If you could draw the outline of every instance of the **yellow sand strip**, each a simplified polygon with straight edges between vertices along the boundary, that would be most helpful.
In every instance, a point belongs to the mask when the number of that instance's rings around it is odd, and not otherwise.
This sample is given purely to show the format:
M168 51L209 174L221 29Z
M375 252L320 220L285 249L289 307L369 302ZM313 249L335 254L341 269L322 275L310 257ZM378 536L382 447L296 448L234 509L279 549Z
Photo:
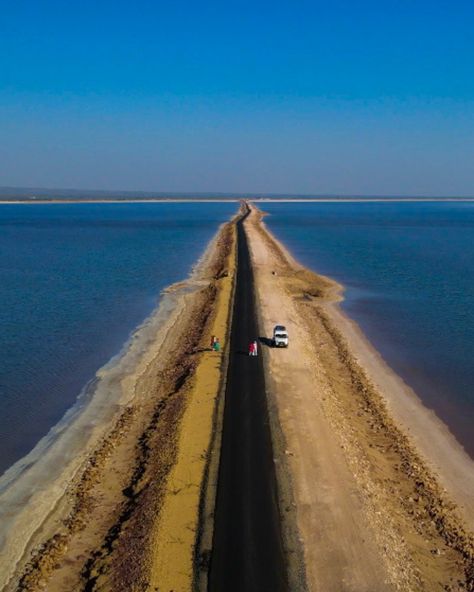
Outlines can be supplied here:
M149 585L150 590L181 592L188 592L192 589L193 579L193 556L196 542L200 497L203 482L207 456L212 436L213 416L220 385L223 352L205 351L200 356L199 362L187 396L188 400L179 435L177 460L169 476L165 496L156 529L155 540ZM202 346L208 348L212 334L218 336L224 350L229 328L229 310L232 298L235 269L235 226L232 226L233 238L232 247L226 267L229 276L217 281L218 291L213 319L209 326L209 333L203 336Z

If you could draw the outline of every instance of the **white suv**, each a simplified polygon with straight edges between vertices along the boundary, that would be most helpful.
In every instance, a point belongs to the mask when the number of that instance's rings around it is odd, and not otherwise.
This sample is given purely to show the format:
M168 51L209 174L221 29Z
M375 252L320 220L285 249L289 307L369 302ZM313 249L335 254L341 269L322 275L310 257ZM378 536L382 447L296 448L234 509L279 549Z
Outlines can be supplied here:
M289 339L287 331L285 326L280 325L275 325L273 332L273 345L276 347L288 347Z

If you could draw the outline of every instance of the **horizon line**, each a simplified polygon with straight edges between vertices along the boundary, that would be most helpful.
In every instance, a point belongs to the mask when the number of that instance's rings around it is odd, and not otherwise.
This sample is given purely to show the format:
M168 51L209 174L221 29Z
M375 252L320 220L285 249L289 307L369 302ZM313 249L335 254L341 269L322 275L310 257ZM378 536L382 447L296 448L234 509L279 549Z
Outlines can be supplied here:
M374 194L360 193L302 193L252 192L208 191L160 191L93 189L61 188L10 186L0 186L0 200L14 201L31 200L44 200L53 201L59 199L67 199L67 193L74 200L91 198L95 195L104 197L109 196L120 200L121 196L130 198L133 202L133 197L149 199L183 198L187 199L207 197L211 198L244 199L263 199L268 198L285 199L331 199L335 200L344 199L381 199L388 200L392 199L441 200L474 200L474 195L438 195L416 194L388 194L378 193Z

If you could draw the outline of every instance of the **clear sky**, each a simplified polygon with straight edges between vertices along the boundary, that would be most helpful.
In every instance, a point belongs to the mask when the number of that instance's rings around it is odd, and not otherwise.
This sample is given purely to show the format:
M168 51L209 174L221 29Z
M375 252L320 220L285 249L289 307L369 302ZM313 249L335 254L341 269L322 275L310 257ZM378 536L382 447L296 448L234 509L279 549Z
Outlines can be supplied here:
M238 1L108 1L0 0L0 185L164 191L438 195L474 195L474 2L433 0L363 1L348 0Z

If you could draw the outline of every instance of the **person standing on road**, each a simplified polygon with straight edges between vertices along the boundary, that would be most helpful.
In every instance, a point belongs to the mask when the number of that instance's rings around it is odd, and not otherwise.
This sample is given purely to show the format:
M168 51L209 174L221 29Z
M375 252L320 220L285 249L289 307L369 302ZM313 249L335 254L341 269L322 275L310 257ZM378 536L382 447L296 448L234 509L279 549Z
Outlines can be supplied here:
M253 345L253 355L256 356L258 355L258 347L257 342L258 341L254 340Z
M250 342L249 347L249 351L248 349L249 355L249 356L253 356L254 354L254 342Z

